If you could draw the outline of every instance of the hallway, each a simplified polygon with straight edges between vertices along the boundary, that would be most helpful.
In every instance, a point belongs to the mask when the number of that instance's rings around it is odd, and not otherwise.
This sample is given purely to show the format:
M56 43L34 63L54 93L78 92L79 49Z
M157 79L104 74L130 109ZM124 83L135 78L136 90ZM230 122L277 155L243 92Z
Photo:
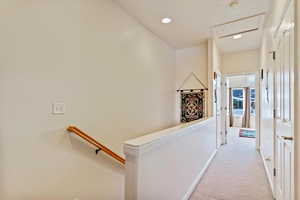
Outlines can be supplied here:
M272 200L272 196L271 192L264 169L263 163L259 154L255 149L255 140L250 138L241 138L238 136L239 130L238 128L230 128L228 136L228 144L220 148L214 160L192 195L190 200Z
M300 200L300 0L161 0L42 0L3 0L1 4L0 73L0 200ZM255 144L255 127L259 133L259 145ZM227 140L223 137L229 131ZM236 127L227 131L228 126ZM238 127L246 127L241 132Z

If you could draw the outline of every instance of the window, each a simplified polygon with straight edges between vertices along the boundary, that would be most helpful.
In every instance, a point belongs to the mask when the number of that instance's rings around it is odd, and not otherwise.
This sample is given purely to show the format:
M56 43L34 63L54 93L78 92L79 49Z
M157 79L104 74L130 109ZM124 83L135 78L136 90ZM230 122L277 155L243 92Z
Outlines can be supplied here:
M250 111L251 115L255 115L256 114L255 111L255 102L256 94L255 89L251 88L250 93Z
M236 89L232 89L232 101L233 107L232 105L233 111L233 115L238 116L242 116L244 112L244 100L243 102L244 97L244 93L243 89L239 88L234 88Z

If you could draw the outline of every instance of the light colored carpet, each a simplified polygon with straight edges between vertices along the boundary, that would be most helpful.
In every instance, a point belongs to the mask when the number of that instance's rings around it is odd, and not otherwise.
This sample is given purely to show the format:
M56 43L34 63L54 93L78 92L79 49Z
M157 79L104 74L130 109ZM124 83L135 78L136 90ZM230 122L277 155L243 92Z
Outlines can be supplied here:
M222 147L221 147L211 165L191 196L190 200L273 200L270 187L268 183L261 158L255 147L255 138L241 138L238 136L239 132L239 128L230 128L228 136L228 144Z

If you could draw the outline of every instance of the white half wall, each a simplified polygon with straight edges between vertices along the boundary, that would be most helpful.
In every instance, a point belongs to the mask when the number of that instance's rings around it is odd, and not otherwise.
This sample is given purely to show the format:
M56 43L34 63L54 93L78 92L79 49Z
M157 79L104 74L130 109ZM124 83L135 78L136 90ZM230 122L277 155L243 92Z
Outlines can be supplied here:
M201 121L197 121L177 126L157 132L133 140L125 141L124 151L126 156L126 187L125 191L126 200L187 200L193 191L196 185L202 176L216 152L216 123L215 118L211 118Z

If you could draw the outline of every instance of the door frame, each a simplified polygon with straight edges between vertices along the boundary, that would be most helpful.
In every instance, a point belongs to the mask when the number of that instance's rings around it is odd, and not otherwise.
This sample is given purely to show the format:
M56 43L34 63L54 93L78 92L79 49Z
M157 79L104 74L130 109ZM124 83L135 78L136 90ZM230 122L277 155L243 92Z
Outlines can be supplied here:
M226 76L223 75L221 78L221 97L222 95L221 104L221 121L222 133L222 143L223 145L227 144L228 125L230 123L227 121L228 103L228 93L227 95L228 89L228 82Z
M226 79L231 77L238 76L244 76L251 75L255 76L255 94L256 92L255 101L255 113L256 111L255 120L256 138L256 149L259 150L260 148L260 140L261 142L260 135L260 73L258 70L257 72L249 73L241 73L223 74L222 77L225 81ZM227 109L226 111L222 113L227 116L223 116L223 119L222 124L224 124L225 130L226 131L227 131L229 126L229 122L226 121L228 120L227 113ZM222 141L226 141L226 134L224 134L224 140ZM226 95L227 96L227 100L221 102L228 102L228 98L230 98ZM222 90L222 96L224 96L224 90ZM224 107L228 105L226 105L221 106ZM226 87L227 87L228 90L228 84Z
M218 71L213 73L215 73L215 75L213 83L214 99L213 97L214 105L214 115L216 118L216 145L217 149L224 144L223 143L223 136L224 136L222 128L222 89L220 95L219 93L219 89L221 89L217 86L222 86L222 74ZM218 110L218 109L220 105L220 110Z

